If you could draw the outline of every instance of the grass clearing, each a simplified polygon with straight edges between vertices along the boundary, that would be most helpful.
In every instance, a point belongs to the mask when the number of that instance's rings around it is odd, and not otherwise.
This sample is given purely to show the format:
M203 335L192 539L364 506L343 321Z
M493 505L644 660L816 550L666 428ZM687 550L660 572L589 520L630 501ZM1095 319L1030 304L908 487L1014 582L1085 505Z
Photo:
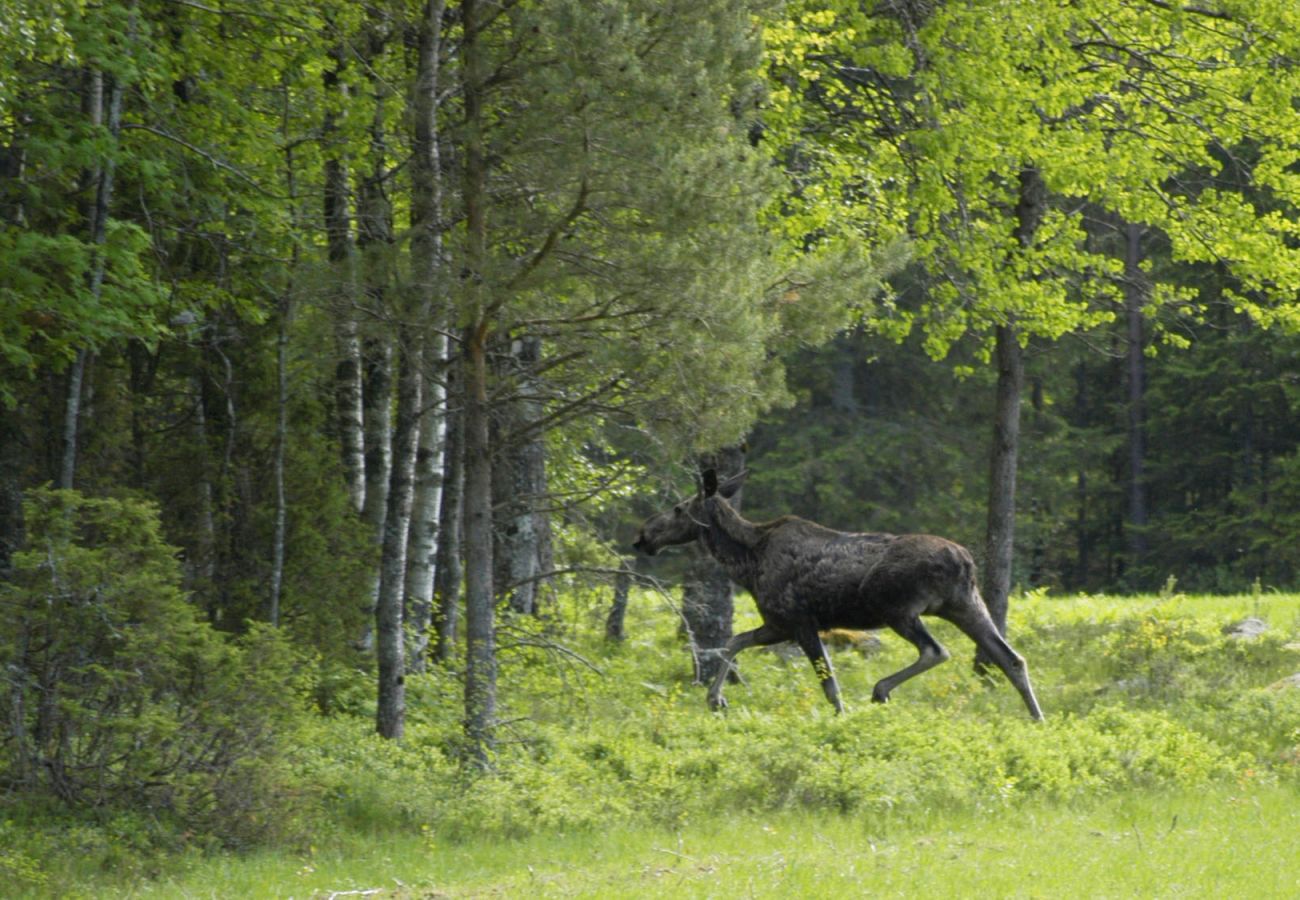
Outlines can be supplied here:
M129 810L93 818L18 806L0 807L0 879L5 897L327 897L338 892L379 890L392 897L507 897L914 896L1101 897L1300 896L1295 836L1300 832L1300 691L1269 688L1300 668L1300 596L1061 598L1030 594L1012 604L1012 641L1027 658L1048 721L1035 724L1006 680L987 683L972 674L970 642L938 622L934 632L953 652L953 661L906 683L884 707L868 703L873 680L912 661L913 650L889 634L870 656L843 649L834 658L850 711L834 716L804 660L755 650L740 657L745 682L729 687L730 711L710 714L669 616L649 595L636 598L626 644L609 645L600 638L603 604L571 598L562 623L531 640L513 623L502 653L502 740L494 773L474 776L456 765L461 683L443 670L408 679L408 738L397 745L374 736L369 684L359 678L350 710L306 719L290 743L278 777L284 805L259 841L234 849L189 834L176 822ZM1250 642L1226 636L1222 628L1248 615L1266 618L1270 630Z
M104 879L87 896L210 898L326 897L343 891L378 891L381 897L579 897L602 898L752 896L840 897L844 896L1153 897L1245 896L1286 898L1300 895L1300 861L1293 842L1300 831L1300 795L1293 786L1252 785L1177 793L1145 792L1092 804L1030 805L989 814L958 810L882 818L786 811L692 822L679 829L625 827L599 832L536 835L518 840L441 843L420 835L352 836L300 856L264 853L197 860L144 886L116 887Z

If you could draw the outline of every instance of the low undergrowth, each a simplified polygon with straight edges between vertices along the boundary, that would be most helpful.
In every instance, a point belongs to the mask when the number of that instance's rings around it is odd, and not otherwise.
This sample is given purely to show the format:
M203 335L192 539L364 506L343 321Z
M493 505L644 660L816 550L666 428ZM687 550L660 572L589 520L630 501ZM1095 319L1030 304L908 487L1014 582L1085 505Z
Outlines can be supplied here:
M491 772L469 772L458 764L461 683L453 670L409 678L407 739L398 745L373 737L366 681L335 684L330 716L305 716L283 746L276 796L283 797L261 847L308 861L328 847L369 835L400 846L451 847L567 835L591 841L616 829L705 834L720 821L831 816L874 832L932 828L937 815L982 819L1107 802L1106 798L1289 793L1300 789L1300 690L1270 687L1300 669L1300 597L1282 594L1232 598L1164 597L1129 598L1024 596L1013 604L1012 641L1026 658L1048 721L1035 724L1006 680L984 681L972 672L970 642L938 622L935 635L953 651L953 661L902 686L885 707L867 703L873 681L911 661L914 650L889 634L872 656L841 650L834 659L850 712L835 717L805 662L755 650L740 656L744 683L728 687L732 707L725 715L708 712L668 612L649 595L634 600L629 642L612 646L599 637L600 607L576 601L545 624L511 623L503 632L500 740ZM217 852L212 837L187 833L184 822L128 810L72 822L67 815L12 802L0 809L0 878L33 894L75 894L85 884L96 894L173 876ZM1249 641L1223 634L1222 627L1251 613L1268 621L1269 631Z

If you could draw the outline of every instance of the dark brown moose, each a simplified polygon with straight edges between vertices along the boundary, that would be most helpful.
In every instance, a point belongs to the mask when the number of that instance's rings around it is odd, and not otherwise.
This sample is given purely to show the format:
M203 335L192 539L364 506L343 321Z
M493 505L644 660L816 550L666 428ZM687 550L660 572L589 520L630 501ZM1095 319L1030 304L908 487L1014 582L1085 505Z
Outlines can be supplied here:
M794 640L811 661L829 701L843 713L839 687L819 632L830 628L867 629L888 627L918 648L919 660L875 683L871 700L885 703L894 689L907 680L947 660L951 655L922 624L921 615L936 616L956 624L1005 674L1021 695L1033 719L1043 719L1023 660L999 634L976 587L974 560L964 547L937 536L839 532L791 515L760 524L746 520L724 500L737 492L747 473L742 473L719 485L715 471L704 472L702 490L694 497L646 520L633 547L651 556L664 547L699 540L737 583L752 594L764 624L732 637L724 650L724 663L708 692L709 705L716 709L727 706L721 690L736 654L747 648Z

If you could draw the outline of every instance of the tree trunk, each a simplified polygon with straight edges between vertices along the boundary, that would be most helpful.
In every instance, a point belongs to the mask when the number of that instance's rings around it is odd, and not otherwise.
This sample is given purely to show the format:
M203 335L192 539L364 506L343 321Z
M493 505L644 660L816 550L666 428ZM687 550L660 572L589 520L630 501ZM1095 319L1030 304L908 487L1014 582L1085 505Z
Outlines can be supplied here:
M392 261L395 238L392 207L387 192L387 141L384 99L390 90L368 63L383 50L378 29L357 44L367 60L367 76L374 95L374 110L370 126L369 174L360 179L357 195L357 236L366 306L379 322L398 333L399 339L406 325L404 311L394 308ZM394 464L391 382L392 350L390 332L365 343L367 378L365 386L366 505L362 514L380 551L381 562L374 576L370 614L379 601L388 510L394 508L388 495ZM373 638L366 632L361 639L362 647L369 649Z
M1125 223L1126 243L1124 289L1127 336L1126 359L1126 394L1128 441L1128 475L1127 496L1128 518L1126 532L1129 555L1128 568L1131 572L1146 557L1148 510L1145 471L1145 341L1143 315L1145 300L1145 276L1141 269L1143 227L1134 223Z
M683 592L682 612L690 643L696 684L711 684L722 663L722 651L731 637L734 608L734 594L731 582L724 570L702 547L692 547L694 557L688 572ZM715 468L720 482L744 471L745 447L737 445L700 457L700 469ZM734 508L740 510L743 491L738 491L729 501Z
M276 360L277 364L276 429L276 445L274 461L275 513L269 598L268 621L274 627L279 627L287 540L287 499L285 476L288 436L289 379L288 374L288 352L293 303L294 282L300 262L299 244L294 241L288 272L288 281L279 297ZM298 219L299 206L296 185L296 174L292 146L286 139L286 184L295 231L302 231L302 226ZM286 90L282 135L287 138L288 119L288 98Z
M433 655L438 662L449 663L453 660L459 628L460 589L463 576L462 553L462 514L464 487L464 438L463 391L458 389L461 378L453 378L448 383L448 407L443 468L443 483L435 571L434 595L437 608L435 616L436 642Z
M197 533L196 544L191 563L192 578L191 589L208 600L210 617L215 621L219 616L219 609L214 596L216 568L217 541L214 504L215 494L212 477L207 416L202 374L195 374L191 380L194 438L196 447L195 470L195 488L197 499Z
M492 562L492 463L489 441L487 342L490 328L484 283L487 258L487 232L486 215L488 163L485 150L483 102L487 76L485 50L479 43L483 11L478 0L465 0L461 7L464 138L462 199L466 226L466 285L470 323L463 338L464 444L465 471L464 520L466 621L465 730L471 762L481 767L489 766L494 745L496 686L494 600Z
M548 530L547 513L539 508L547 493L544 445L541 432L533 428L543 414L534 373L541 356L541 340L529 336L515 342L504 365L507 369L500 381L509 398L496 404L497 456L494 462L495 562L494 579L497 589L505 595L510 608L519 614L536 614L540 584L545 571L542 567L544 538Z
M1024 377L1023 355L1014 323L1010 321L997 327L995 332L997 380L991 453L985 553L984 598L998 631L1005 636L1008 602L1013 573L1016 475L1020 424L1020 398ZM1028 163L1019 172L1019 192L1014 233L1020 252L1032 248L1046 208L1046 187L1037 168ZM976 667L991 662L977 652Z
M23 473L31 454L30 448L25 446L21 419L15 410L10 410L0 401L0 583L8 579L12 555L20 549L24 540L24 526L22 504Z
M268 622L275 627L280 625L281 598L286 551L287 515L287 498L285 484L285 471L288 435L288 360L289 322L291 314L291 300L287 290L281 299L279 313L279 329L277 339L277 410L276 439L273 472L275 487L275 516L268 611Z
M132 339L127 344L126 351L129 373L128 378L131 412L131 487L140 491L146 490L146 476L148 455L146 421L146 406L149 393L153 386L161 353L151 353L142 340Z
M1089 531L1089 487L1086 463L1080 459L1076 476L1076 499L1077 505L1075 546L1076 544L1075 589L1081 591L1087 589L1091 567L1091 537ZM1081 429L1087 425L1087 368L1085 363L1080 361L1076 369L1075 425Z
M1011 587L1014 550L1015 497L1020 415L1020 397L1023 380L1023 357L1014 326L999 326L996 333L997 382L990 470L983 596L999 633L1005 634L1009 592Z
M407 545L414 494L414 480L422 399L423 355L418 325L399 329L399 368L397 413L393 431L393 456L387 509L384 522L379 585L375 611L377 636L378 690L377 729L381 737L401 739L404 728L405 639L403 624Z
M69 369L64 412L63 445L59 478L57 484L58 488L70 490L74 485L82 393L85 369L89 350L79 349Z
M391 344L381 338L365 341L365 376L363 387L366 459L365 474L365 501L362 518L370 538L382 554L382 548L392 463L391 365L392 353ZM369 601L365 608L365 626L358 644L359 648L368 651L373 647L373 636L370 627L380 587L380 573L377 566L371 584Z
M437 120L439 60L443 0L425 0L418 28L418 48L410 111L413 132L411 168L411 258L415 308L423 312L415 321L422 323L425 318L445 319L439 281L442 264L441 175L439 162ZM431 338L425 363L425 387L417 469L415 505L412 516L405 591L408 604L408 669L413 672L424 672L433 614L433 587L443 476L445 416L445 365L448 339L440 327Z
M625 620L633 574L635 570L635 557L624 560L615 578L612 604L605 623L605 638L609 641L622 641L626 639Z
M95 198L87 218L89 242L95 251L88 277L90 295L96 303L101 297L106 265L107 223L114 190L115 161L111 155L106 155L100 162L96 180ZM64 418L63 449L58 486L70 490L74 485L84 376L90 351L83 348L78 350L69 372ZM123 90L122 80L97 70L89 73L89 81L83 107L93 127L106 127L111 141L115 143L120 133ZM107 95L104 88L106 79L108 83Z
M425 672L433 616L434 584L443 480L442 468L445 450L445 399L442 385L426 376L424 405L419 432L419 444L415 465L415 494L411 517L404 592L408 606L408 670L414 673ZM445 337L435 343L433 352L438 359L445 351Z
M496 693L496 680L492 524L492 466L489 442L485 328L481 326L465 335L465 484L464 509L465 599L467 652L465 682L465 730L472 760L482 767L488 765L494 741Z
M336 421L344 477L352 509L361 515L365 504L366 479L362 354L356 319L358 296L355 247L349 212L348 166L342 152L335 114L331 112L325 115L322 127L322 146L326 155L324 163L323 203L327 256L340 287L331 297L336 353L334 392ZM323 75L326 93L335 92L342 102L346 102L348 90L341 77L348 54L346 48L338 48L332 54L337 64Z

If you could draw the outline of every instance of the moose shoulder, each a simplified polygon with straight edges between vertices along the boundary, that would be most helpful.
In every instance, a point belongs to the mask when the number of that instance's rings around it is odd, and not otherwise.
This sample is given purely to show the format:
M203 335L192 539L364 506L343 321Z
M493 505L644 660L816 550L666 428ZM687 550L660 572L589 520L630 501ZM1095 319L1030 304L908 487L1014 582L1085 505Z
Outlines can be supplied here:
M876 682L871 699L885 703L897 685L949 659L949 652L926 630L920 616L935 616L954 623L1003 671L1019 692L1034 719L1043 718L1023 660L999 634L976 587L975 568L970 552L956 543L932 535L901 535L839 532L791 515L761 524L746 520L725 501L739 489L746 472L719 485L714 471L705 472L701 492L644 522L634 548L651 555L664 547L700 540L734 580L752 594L764 624L732 638L724 651L725 664L709 689L708 701L715 709L727 705L721 690L733 658L743 649L794 640L813 664L829 702L843 712L839 687L819 632L830 628L889 628L918 648L918 661Z

